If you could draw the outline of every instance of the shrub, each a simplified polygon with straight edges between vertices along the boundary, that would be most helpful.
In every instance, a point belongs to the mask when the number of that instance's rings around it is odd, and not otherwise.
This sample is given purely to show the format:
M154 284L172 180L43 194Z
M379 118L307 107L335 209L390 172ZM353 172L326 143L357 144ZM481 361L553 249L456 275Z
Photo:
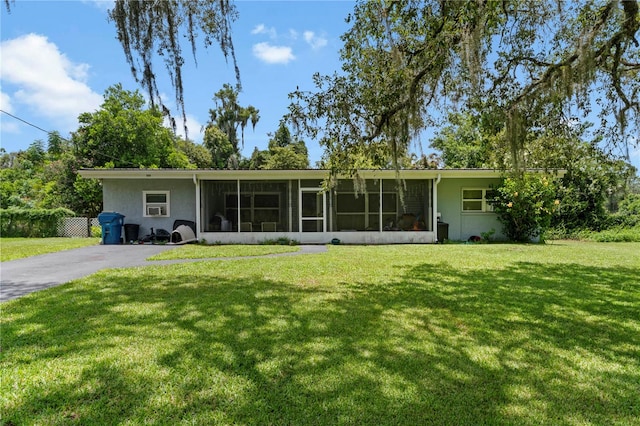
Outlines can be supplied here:
M10 209L0 209L0 233L6 237L54 237L58 235L58 226L61 220L65 217L70 217L74 216L74 212L65 208L45 209L8 208Z
M509 177L504 179L501 186L494 189L493 197L488 201L493 205L494 211L503 226L503 232L509 240L520 242L528 242L541 235L549 228L554 207L558 202L555 198L555 187L547 176L538 174L524 174L517 177Z
M597 232L593 231L583 231L578 234L579 239L580 239L598 242L640 242L640 225L633 227L616 227Z
M102 236L102 227L100 226L91 226L91 237L97 238L101 238Z
M280 237L276 239L270 239L264 240L259 243L262 245L291 245L291 246L295 245L299 245L299 242L295 240L285 237Z
M633 227L640 224L640 194L629 194L625 199L620 202L618 212L609 216L608 223L609 227Z

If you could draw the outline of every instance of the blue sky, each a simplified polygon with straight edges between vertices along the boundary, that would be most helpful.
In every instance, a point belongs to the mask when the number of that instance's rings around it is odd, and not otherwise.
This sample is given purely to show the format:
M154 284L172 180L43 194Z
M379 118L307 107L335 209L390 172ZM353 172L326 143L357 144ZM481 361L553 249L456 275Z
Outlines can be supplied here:
M119 82L128 90L140 89L132 77L112 24L107 21L107 11L113 3L109 1L26 1L17 0L8 14L2 3L0 63L1 75L0 101L1 109L49 131L57 130L65 137L78 128L77 118L80 113L95 111L102 102L105 89ZM233 37L243 88L240 98L241 106L252 105L259 109L261 118L254 131L246 130L243 154L249 156L255 147L266 149L269 134L275 131L289 104L287 94L297 89L312 89L312 75L316 72L328 74L340 69L339 52L342 45L340 37L348 28L345 19L355 4L350 1L237 1L239 19L233 24ZM213 95L226 83L236 83L232 63L227 64L219 48L199 45L197 68L186 45L184 51L189 54L184 72L185 98L190 138L198 142L202 141L201 126L207 122L209 109L214 106ZM24 150L36 139L47 140L47 134L4 114L0 114L1 146L8 151ZM173 90L164 74L164 65L158 62L155 70L161 75L160 90L169 106L174 107ZM321 157L321 149L312 141L306 140L312 164Z
M34 1L16 0L9 15L1 3L0 90L0 109L49 131L58 130L65 138L78 127L77 117L80 113L95 111L102 102L105 89L119 82L128 90L140 89L131 76L112 23L107 22L107 11L114 3L108 0ZM342 46L340 36L349 28L344 19L353 10L354 2L346 0L336 1L244 1L235 1L240 17L233 25L233 38L243 86L239 101L242 106L252 105L259 109L261 118L254 131L246 130L243 154L249 157L255 147L266 149L269 134L275 131L289 104L288 94L296 89L311 90L313 73L330 74L340 69L339 51ZM233 65L227 64L217 46L206 49L199 44L197 68L189 54L183 75L189 132L189 137L197 142L202 140L201 126L207 122L209 109L214 106L213 95L226 83L235 83ZM4 114L0 114L0 145L9 152L24 149L36 139L47 140L47 134ZM157 62L156 70L160 76L160 89L166 102L174 112L173 90L165 76L163 63ZM321 150L315 141L306 139L312 165L321 158ZM631 162L640 170L640 147L636 146L631 153ZM421 140L421 144L428 154L428 140ZM185 53L190 54L190 47L185 46Z

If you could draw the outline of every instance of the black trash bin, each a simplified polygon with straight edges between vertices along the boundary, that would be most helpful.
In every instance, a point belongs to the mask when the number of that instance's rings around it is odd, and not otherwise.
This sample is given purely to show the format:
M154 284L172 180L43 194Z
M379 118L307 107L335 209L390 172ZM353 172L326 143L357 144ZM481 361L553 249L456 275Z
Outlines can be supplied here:
M449 224L447 223L442 222L438 222L437 227L437 241L441 243L445 242L444 241L449 239L448 234Z
M139 231L140 225L138 224L125 224L124 226L125 242L137 242L139 239Z

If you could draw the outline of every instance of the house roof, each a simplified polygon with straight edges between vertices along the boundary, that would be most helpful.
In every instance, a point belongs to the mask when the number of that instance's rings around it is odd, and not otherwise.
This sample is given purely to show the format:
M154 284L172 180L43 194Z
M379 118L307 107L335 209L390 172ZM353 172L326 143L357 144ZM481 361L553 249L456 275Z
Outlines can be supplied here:
M102 179L178 179L201 180L279 180L302 179L323 179L328 177L330 172L326 170L316 169L292 170L230 170L208 169L149 169L120 168L116 169L82 169L78 172L82 177ZM405 179L430 179L439 177L446 178L500 178L504 172L496 169L421 169L419 170L359 170L361 177L368 179L394 179L398 177ZM561 177L564 175L564 170L556 170L555 174ZM543 170L530 170L537 172L543 172ZM341 176L348 179L350 176Z

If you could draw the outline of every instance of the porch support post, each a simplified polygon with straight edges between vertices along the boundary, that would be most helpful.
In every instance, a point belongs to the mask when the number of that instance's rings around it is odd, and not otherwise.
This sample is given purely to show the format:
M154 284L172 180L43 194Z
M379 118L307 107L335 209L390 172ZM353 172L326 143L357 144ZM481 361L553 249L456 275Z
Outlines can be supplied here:
M438 208L438 197L437 188L439 183L441 179L441 174L438 174L436 178L433 183L433 218L432 216L433 224L433 231L435 234L435 241L438 242L438 236L437 232L438 224L437 216Z
M238 179L237 182L237 225L238 227L237 232L240 233L241 231L241 221L240 223L241 217L241 213L240 208L241 210L240 190L240 179Z
M298 227L300 234L302 231L302 196L301 179L298 179L298 217L299 227Z
M201 212L202 208L201 201L201 194L199 182L195 173L193 176L193 181L195 186L196 214L196 228L198 232L202 232L201 223Z
M383 180L381 177L379 180L379 228L379 232L383 232Z
M293 227L293 210L292 189L292 180L289 180L288 183L288 231L292 233Z

